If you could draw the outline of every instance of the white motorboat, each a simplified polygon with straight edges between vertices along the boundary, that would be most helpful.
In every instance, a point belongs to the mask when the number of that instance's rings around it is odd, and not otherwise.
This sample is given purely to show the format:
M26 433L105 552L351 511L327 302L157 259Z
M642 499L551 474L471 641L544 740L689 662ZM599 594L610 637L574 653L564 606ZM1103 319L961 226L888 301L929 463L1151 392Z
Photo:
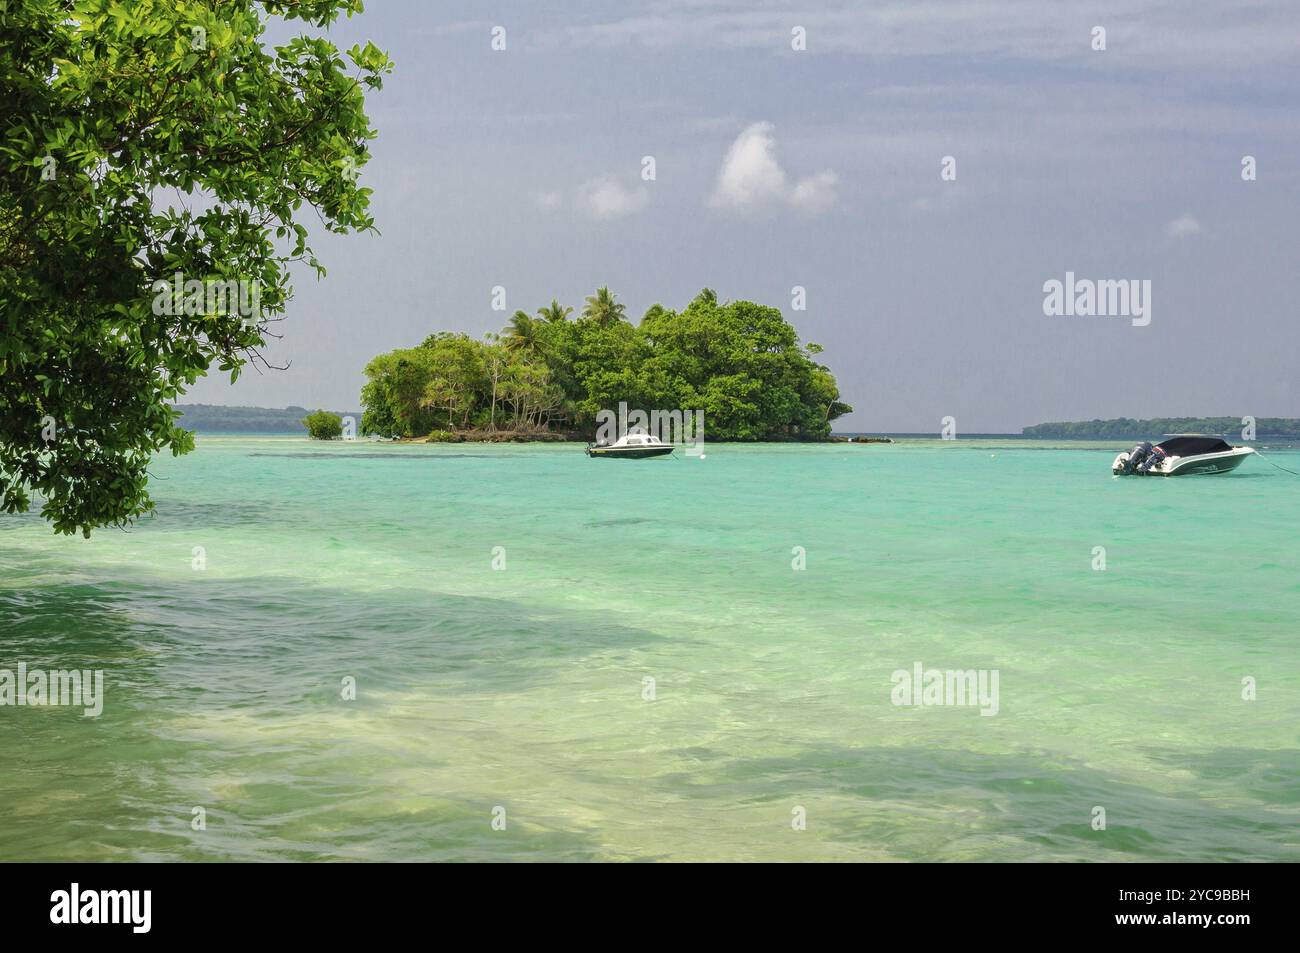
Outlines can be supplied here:
M624 459L639 459L670 454L675 450L674 445L665 443L657 436L639 431L634 431L623 436L612 444L589 444L585 450L589 457Z
M1140 475L1167 476L1223 473L1233 471L1249 456L1256 452L1250 447L1232 447L1220 436L1196 434L1169 435L1160 443L1153 445L1149 442L1140 443L1131 450L1118 455L1113 462L1112 471L1114 475Z

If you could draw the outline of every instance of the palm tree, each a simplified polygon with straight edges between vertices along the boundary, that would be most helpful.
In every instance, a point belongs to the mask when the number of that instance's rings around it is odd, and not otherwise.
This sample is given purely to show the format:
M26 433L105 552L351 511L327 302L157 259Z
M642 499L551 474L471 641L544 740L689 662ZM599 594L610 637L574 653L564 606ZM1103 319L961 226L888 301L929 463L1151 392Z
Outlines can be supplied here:
M643 316L641 324L643 328L653 324L656 319L667 313L667 309L664 308L662 304L656 303L649 308Z
M561 306L556 299L553 299L550 305L540 309L537 312L540 319L550 323L564 323L572 312L574 308Z
M539 329L538 322L522 310L517 310L504 330L504 345L507 351L515 351L534 352L539 348Z
M601 326L612 325L624 319L625 305L616 302L615 297L609 290L607 286L602 286L597 291L595 295L586 297L586 304L582 316L593 321Z

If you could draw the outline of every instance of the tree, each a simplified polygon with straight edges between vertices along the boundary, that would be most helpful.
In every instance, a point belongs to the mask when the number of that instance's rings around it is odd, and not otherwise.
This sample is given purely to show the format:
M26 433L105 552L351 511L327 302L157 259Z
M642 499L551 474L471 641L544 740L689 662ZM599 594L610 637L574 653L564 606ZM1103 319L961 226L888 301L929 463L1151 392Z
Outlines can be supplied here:
M491 386L489 398L489 417L488 426L490 431L496 431L496 411L502 378L506 362L503 346L499 346L501 336L490 332L485 335L486 345L484 359L484 367Z
M400 349L375 357L366 365L365 374L368 380L362 391L363 414L362 431L388 436L400 435L409 437L426 434L435 425L434 414L425 403L426 394L436 371L436 357L429 348L423 347Z
M681 313L653 306L638 329L645 339L649 355L638 366L636 378L648 406L703 409L709 436L715 439L820 439L830 433L830 421L850 411L848 405L838 402L838 389L830 372L810 358L821 351L817 344L800 347L796 331L777 309L742 300L719 305L716 294L706 287Z
M513 408L513 428L517 430L544 426L550 413L558 407L562 398L562 392L551 383L549 371L543 363L518 356L507 365L502 384L502 396Z
M364 89L379 89L392 63L373 43L347 51L351 67L328 39L298 36L268 50L262 37L271 16L319 27L361 10L361 0L195 3L127 3L120 0L27 0L0 5L0 129L0 293L6 309L0 328L0 509L27 512L36 494L55 531L66 533L125 523L153 510L145 469L155 451L188 452L193 436L177 426L173 401L213 366L235 378L246 363L255 360L291 295L289 264L300 261L324 274L307 241L304 214L333 232L373 229L366 190L355 181L375 134L364 112Z
M539 355L549 370L551 382L559 389L560 395L559 403L550 416L553 421L571 429L578 417L577 405L584 393L581 381L577 377L574 366L584 329L583 323L567 321L567 315L572 309L565 308L566 319L560 321L548 320L541 325L539 336Z
M319 409L300 420L302 424L307 428L310 438L323 440L338 439L342 434L343 430L341 417L336 414Z
M526 311L517 310L503 332L504 347L509 351L535 352L538 348L540 326Z
M657 319L668 312L662 304L656 303L646 310L642 318L640 326L644 328L648 331L652 328Z
M386 437L398 435L402 430L393 412L393 408L386 394L384 382L372 379L363 385L361 396L363 411L360 427L362 434L376 434ZM367 373L371 370L368 364Z
M538 310L537 314L543 321L555 324L560 324L565 323L574 309L570 307L561 306L555 298L551 303L547 306Z
M586 305L583 310L582 317L595 323L600 326L605 326L623 321L626 306L617 302L607 286L599 287L595 294L586 298Z
M483 356L484 344L464 334L440 334L432 337L422 346L427 352L432 374L426 386L423 406L445 408L447 413L447 427L466 426L470 415L480 402L480 397L486 389L488 377Z

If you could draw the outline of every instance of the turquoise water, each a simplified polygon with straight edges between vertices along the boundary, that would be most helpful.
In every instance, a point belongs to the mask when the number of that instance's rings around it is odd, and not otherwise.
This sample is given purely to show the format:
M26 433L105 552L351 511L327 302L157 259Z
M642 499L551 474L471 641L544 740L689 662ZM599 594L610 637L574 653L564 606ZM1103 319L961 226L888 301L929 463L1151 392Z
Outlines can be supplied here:
M315 442L287 437L200 437L195 454L155 463L157 518L85 540L53 536L36 516L0 518L0 667L104 669L106 701L98 719L66 707L0 707L0 859L164 860L817 859L840 860L1298 860L1300 841L1300 480L1252 458L1232 476L1116 480L1108 472L1117 444L921 440L886 446L709 446L706 460L588 461L576 445L430 446ZM893 705L891 672L925 668L998 671L998 708ZM1270 458L1300 471L1300 453L1278 452ZM341 698L344 677L356 679L356 700ZM1244 677L1256 680L1256 700L1242 699ZM1093 830L1094 807L1105 808L1106 829Z

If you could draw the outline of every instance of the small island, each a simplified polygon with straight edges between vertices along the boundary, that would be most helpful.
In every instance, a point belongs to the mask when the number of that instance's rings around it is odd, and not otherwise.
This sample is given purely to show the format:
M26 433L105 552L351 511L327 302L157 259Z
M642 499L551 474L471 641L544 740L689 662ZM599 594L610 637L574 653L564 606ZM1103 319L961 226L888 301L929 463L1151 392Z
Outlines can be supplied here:
M1148 439L1166 434L1182 433L1241 434L1250 418L1239 416L1196 417L1142 419L1118 418L1105 420L1097 419L1090 421L1045 423L1023 428L1022 433L1025 437L1079 439ZM1260 438L1300 438L1300 419L1260 417L1254 419L1254 434Z
M533 314L517 310L503 330L480 340L463 333L435 332L417 346L375 356L366 366L361 431L366 434L433 441L590 439L597 431L597 415L624 405L646 411L703 411L709 441L828 441L832 421L853 409L841 401L835 377L813 357L822 351L816 343L803 345L778 308L742 301L719 302L715 292L705 288L680 312L655 304L635 326L625 318L625 306L604 286L588 297L579 317L555 300Z

